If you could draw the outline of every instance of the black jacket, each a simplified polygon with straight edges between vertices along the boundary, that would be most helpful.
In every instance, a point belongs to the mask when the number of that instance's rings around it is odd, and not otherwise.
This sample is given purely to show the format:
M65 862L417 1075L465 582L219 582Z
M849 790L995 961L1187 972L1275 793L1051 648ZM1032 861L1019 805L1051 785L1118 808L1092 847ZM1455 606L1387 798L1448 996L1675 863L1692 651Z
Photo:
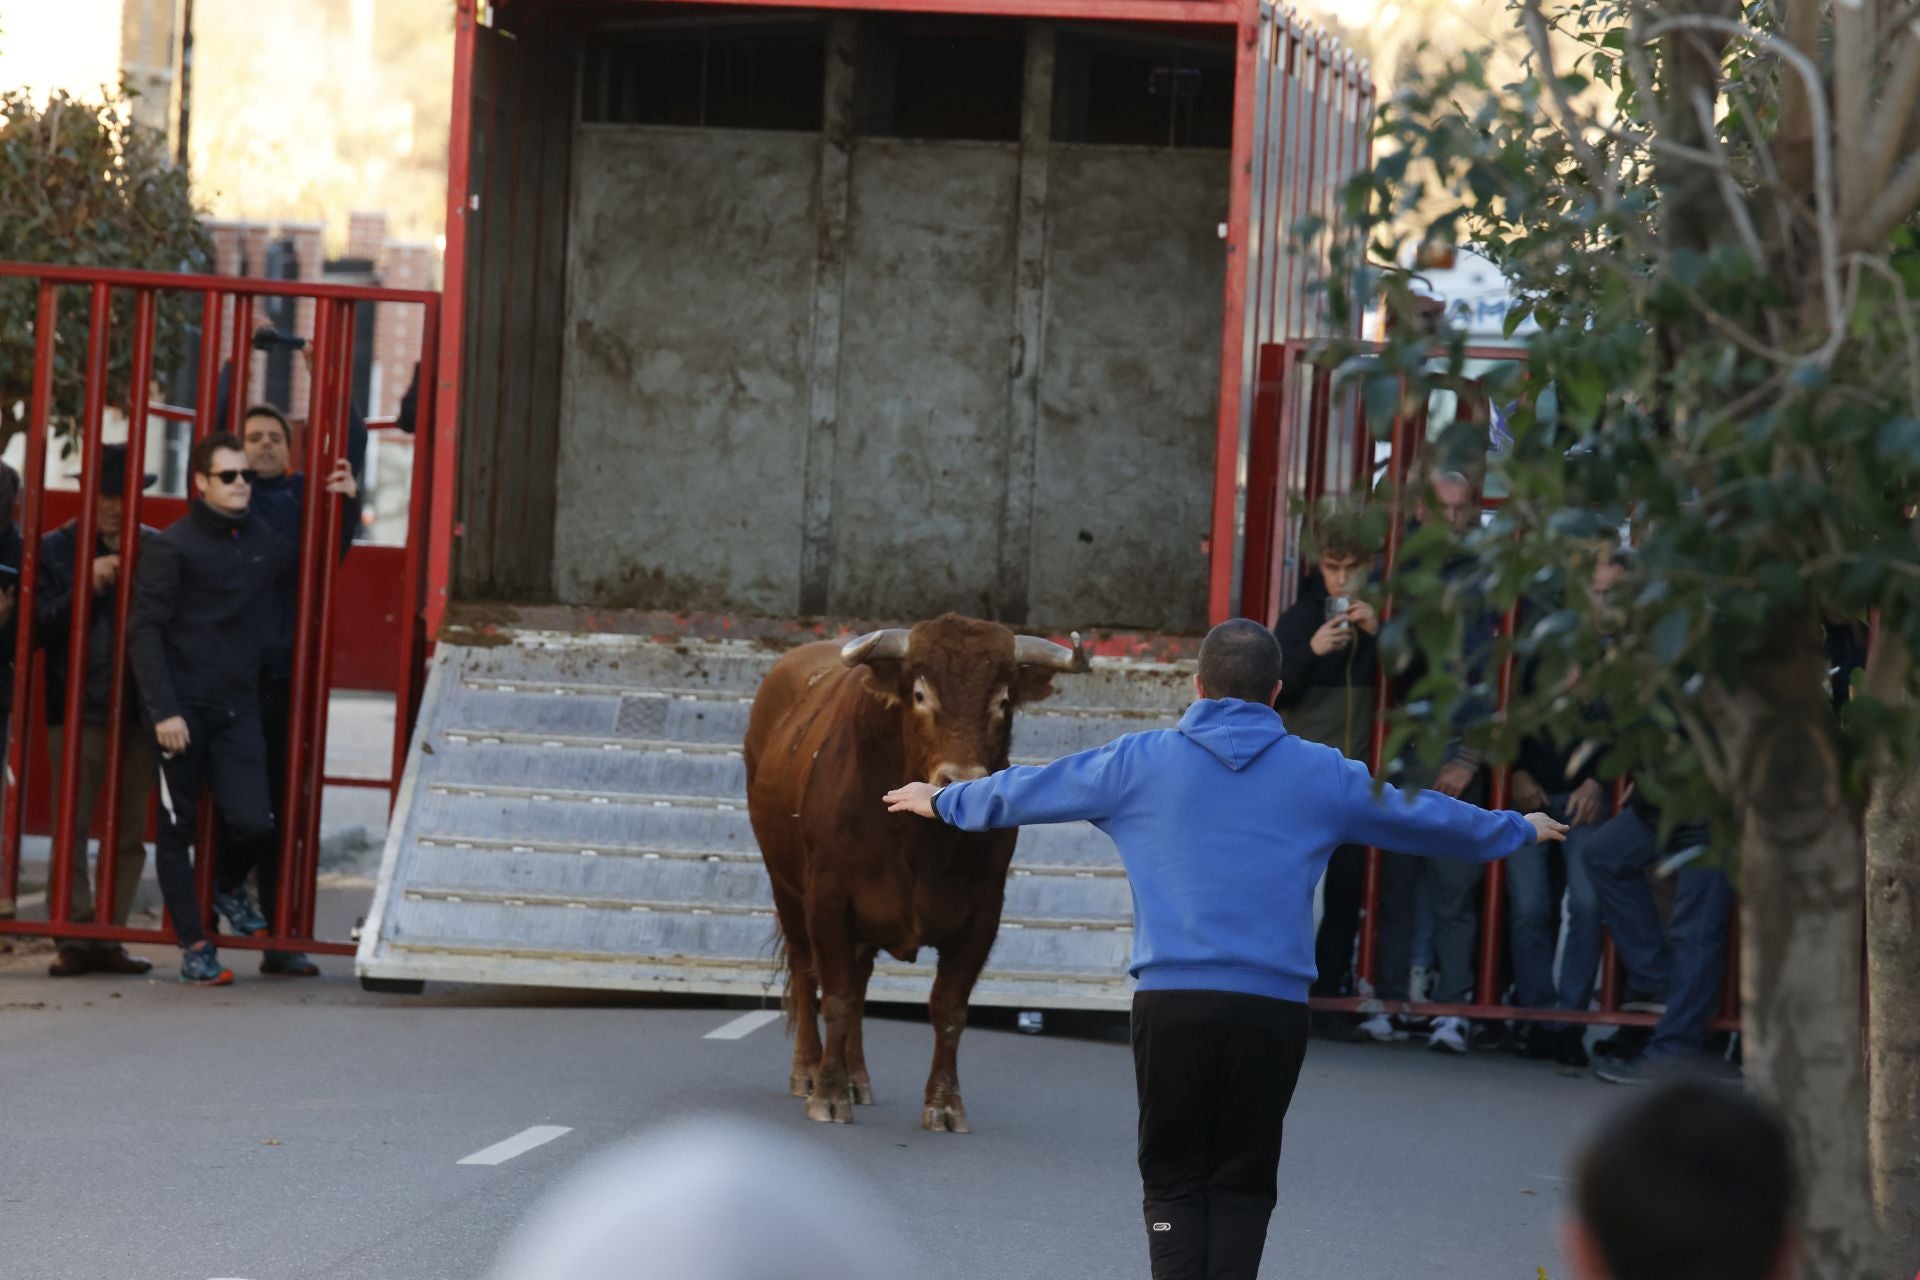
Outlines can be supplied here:
M1311 687L1374 688L1378 659L1376 638L1355 626L1353 642L1345 648L1323 656L1312 653L1311 638L1325 622L1328 595L1323 578L1316 571L1302 579L1298 600L1282 615L1274 630L1281 646L1283 686L1275 707L1282 711L1299 704Z
M75 573L76 523L69 522L46 536L42 543L37 574L34 627L36 643L44 649L46 723L51 727L64 725ZM111 587L92 596L87 642L87 674L83 700L83 724L99 726L109 723L113 650L116 628L116 590ZM116 554L103 539L96 535L94 557ZM130 696L126 705L129 719L137 719L137 696ZM158 530L142 526L142 539L157 536Z
M0 628L0 717L11 713L15 670L15 649L18 635L15 614L9 614L7 621ZM10 520L0 527L0 583L13 593L18 604L19 573L23 550L23 539L20 529Z
M299 472L258 480L252 489L251 519L264 523L297 550L300 543L307 477ZM282 679L290 677L297 620L298 574L287 577L275 591L263 654L263 665L269 673ZM353 542L362 507L359 497L338 499L342 504L339 555L344 556ZM336 499L322 490L322 497L329 501Z
M258 713L258 675L278 584L296 569L297 551L261 520L227 517L195 500L187 516L143 543L136 572L130 651L148 721L155 724L179 714L186 705L228 712Z

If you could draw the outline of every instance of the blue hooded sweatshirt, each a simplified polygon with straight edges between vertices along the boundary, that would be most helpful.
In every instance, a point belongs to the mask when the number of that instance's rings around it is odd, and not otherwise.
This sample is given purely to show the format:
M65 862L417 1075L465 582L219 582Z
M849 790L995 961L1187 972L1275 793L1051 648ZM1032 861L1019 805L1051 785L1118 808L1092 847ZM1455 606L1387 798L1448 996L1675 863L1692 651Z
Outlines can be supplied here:
M1315 975L1312 894L1334 848L1347 842L1409 853L1484 862L1504 857L1534 842L1533 828L1519 813L1486 811L1430 790L1409 796L1385 786L1377 795L1366 765L1290 734L1274 709L1249 701L1203 699L1192 705L1176 729L1136 733L1042 767L1013 767L980 780L949 785L934 800L942 820L971 831L1086 820L1113 838L1127 871L1133 900L1134 946L1130 970L1142 990L1203 989L1305 1001Z

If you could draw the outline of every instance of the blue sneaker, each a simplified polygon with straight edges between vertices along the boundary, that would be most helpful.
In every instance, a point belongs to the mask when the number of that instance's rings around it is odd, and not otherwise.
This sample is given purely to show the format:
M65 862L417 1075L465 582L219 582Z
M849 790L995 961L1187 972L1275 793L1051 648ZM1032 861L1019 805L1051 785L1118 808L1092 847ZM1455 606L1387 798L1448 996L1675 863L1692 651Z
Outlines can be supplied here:
M260 937L268 935L269 925L249 890L243 885L231 891L215 891L214 904L219 915L225 918L231 931L239 935Z
M232 971L222 966L215 950L211 945L183 949L180 977L182 983L201 986L218 986L231 984L235 979Z

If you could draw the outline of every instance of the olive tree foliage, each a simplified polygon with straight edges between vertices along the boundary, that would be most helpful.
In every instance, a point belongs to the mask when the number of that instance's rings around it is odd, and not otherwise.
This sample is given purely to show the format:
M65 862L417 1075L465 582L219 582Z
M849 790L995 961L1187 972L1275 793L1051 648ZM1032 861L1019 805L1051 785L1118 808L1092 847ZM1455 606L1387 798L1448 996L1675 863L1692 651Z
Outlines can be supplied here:
M55 90L42 107L25 89L0 91L0 261L182 272L207 272L212 262L211 244L191 195L187 172L172 162L164 134L134 122L125 96L112 94L87 102ZM25 427L34 376L37 291L33 280L0 279L0 447ZM89 324L87 289L59 289L50 412L57 430L68 432L82 405ZM177 367L200 309L199 298L163 293L156 309L155 372L163 378ZM113 293L106 403L126 404L132 360L133 293L120 289Z
M1894 1L1520 0L1509 12L1533 50L1526 76L1496 85L1471 55L1408 83L1380 112L1381 159L1347 190L1353 235L1338 255L1328 299L1337 311L1377 298L1403 319L1383 353L1333 352L1380 433L1466 366L1460 339L1420 332L1407 241L1473 243L1503 268L1539 326L1522 359L1486 380L1512 438L1493 459L1509 496L1472 543L1472 574L1437 573L1445 532L1430 525L1409 538L1386 648L1459 654L1459 616L1470 593L1498 611L1525 604L1491 664L1436 663L1396 721L1397 740L1437 740L1461 707L1491 699L1501 658L1523 670L1508 716L1471 731L1484 747L1509 754L1524 731L1608 740L1607 773L1628 772L1671 822L1711 819L1714 856L1739 878L1747 1076L1784 1109L1807 1180L1808 1275L1911 1274L1920 1261L1920 1062L1880 1020L1882 1003L1918 1022L1913 951L1876 992L1872 1179L1860 1028L1863 813L1914 784L1914 654L1920 647L1920 246L1920 6ZM1915 835L1902 854L1879 841L1872 946L1914 931ZM1876 623L1873 660L1843 716L1828 699L1824 624ZM1634 548L1628 579L1598 599L1588 590L1593 563L1625 534ZM1871 1186L1904 1270L1882 1271ZM1450 431L1435 448L1473 466L1487 447Z

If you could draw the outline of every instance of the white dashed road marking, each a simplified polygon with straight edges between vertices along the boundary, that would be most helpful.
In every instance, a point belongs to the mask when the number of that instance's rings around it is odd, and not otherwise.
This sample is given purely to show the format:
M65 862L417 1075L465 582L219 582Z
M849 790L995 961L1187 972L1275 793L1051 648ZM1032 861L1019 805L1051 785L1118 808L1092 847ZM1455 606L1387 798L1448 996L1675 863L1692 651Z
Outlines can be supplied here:
M746 1013L705 1034L703 1038L713 1040L738 1040L783 1017L781 1011L762 1009Z
M571 1132L571 1127L552 1125L540 1125L532 1127L457 1161L458 1165L496 1166Z

